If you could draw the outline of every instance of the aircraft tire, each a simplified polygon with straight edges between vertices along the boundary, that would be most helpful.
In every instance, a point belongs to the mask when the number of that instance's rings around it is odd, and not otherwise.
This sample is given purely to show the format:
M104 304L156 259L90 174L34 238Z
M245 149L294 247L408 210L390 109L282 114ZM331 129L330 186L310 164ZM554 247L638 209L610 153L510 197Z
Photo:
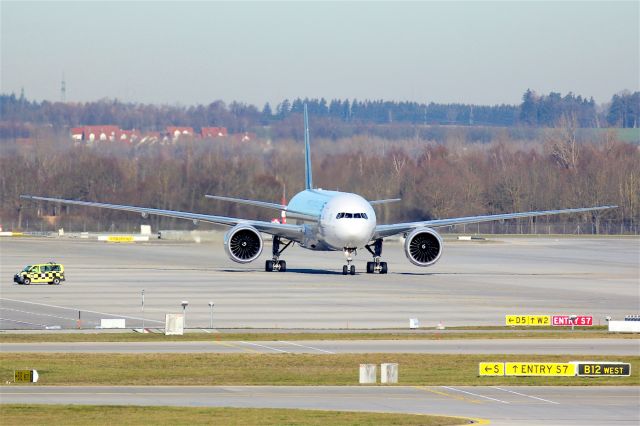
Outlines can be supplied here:
M274 262L271 260L267 260L265 263L265 271L268 272L273 272Z
M374 272L374 262L367 262L366 267L366 272L370 274Z
M355 265L351 265L350 270L350 275L355 275Z
M279 272L286 272L286 261L282 260L280 260L279 263L279 268L280 266Z
M348 273L348 269L347 265L343 265L342 275L343 273L343 275L347 275Z
M387 274L388 270L387 262L381 262L381 268L380 273L383 274Z

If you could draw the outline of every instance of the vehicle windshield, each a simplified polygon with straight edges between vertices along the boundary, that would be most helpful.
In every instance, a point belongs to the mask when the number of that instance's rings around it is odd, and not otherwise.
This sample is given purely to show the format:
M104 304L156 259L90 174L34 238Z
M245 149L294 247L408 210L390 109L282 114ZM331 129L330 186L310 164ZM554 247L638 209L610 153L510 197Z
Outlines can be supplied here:
M33 266L29 265L25 267L22 271L24 272L28 272L31 268Z

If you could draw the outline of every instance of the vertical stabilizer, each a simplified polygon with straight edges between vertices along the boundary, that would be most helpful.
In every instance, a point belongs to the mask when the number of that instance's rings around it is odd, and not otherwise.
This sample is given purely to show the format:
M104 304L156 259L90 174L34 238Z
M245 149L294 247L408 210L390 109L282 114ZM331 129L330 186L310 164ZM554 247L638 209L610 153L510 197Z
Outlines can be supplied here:
M312 168L310 154L310 145L309 134L308 117L307 106L308 105L304 104L304 128L305 150L305 189L313 189L312 176Z

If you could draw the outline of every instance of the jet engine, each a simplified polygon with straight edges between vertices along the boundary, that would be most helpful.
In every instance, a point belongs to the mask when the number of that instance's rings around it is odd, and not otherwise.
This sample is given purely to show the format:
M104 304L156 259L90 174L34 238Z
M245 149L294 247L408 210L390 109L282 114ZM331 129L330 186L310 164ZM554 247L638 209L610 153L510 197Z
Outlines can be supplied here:
M248 263L253 261L259 257L263 248L263 241L259 231L257 231L253 226L238 224L226 233L224 239L224 247L227 254L231 260L240 263Z
M443 246L443 241L441 237L437 232L430 228L417 228L407 235L404 246L405 253L410 262L417 266L424 267L430 266L436 263L439 259L441 255Z

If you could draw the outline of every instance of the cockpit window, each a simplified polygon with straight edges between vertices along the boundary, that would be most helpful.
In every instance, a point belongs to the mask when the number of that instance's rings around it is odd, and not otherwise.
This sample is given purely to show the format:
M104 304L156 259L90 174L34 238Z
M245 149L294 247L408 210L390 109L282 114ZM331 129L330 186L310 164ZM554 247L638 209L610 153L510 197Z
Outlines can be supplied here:
M348 218L367 219L368 219L368 217L366 213L349 213L341 212L336 215L336 219Z

